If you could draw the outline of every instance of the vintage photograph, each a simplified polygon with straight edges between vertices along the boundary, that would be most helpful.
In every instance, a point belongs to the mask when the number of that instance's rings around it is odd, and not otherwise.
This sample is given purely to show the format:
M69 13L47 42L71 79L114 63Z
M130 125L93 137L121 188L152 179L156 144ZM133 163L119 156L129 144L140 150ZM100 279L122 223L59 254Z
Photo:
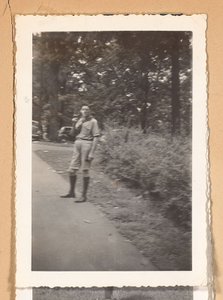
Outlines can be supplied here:
M17 116L26 144L27 156L19 149L22 140L18 140L17 160L23 167L22 172L29 175L29 182L17 184L19 189L30 187L21 204L28 218L23 225L29 239L27 252L30 259L23 270L27 269L37 277L39 273L54 274L76 272L106 272L141 272L149 272L150 276L163 272L191 272L207 268L199 262L195 258L205 258L205 207L206 203L205 172L205 85L205 59L200 65L197 55L206 51L198 51L199 37L192 18L159 17L160 21L151 27L149 20L136 18L141 26L125 25L114 29L114 18L101 16L100 26L97 18L45 18L28 16L19 18L21 29L32 20L39 26L30 25L29 35L24 33L24 42L19 44L18 70L18 105ZM24 112L29 118L22 118L21 103L19 99L24 99ZM180 20L189 21L187 26L180 26ZM206 23L198 16L195 23ZM131 20L127 17L121 16L125 22ZM19 150L23 158L23 166L20 160ZM84 19L84 25L76 24ZM18 225L20 236L23 230Z
M191 224L192 168L192 52L193 45L192 33L185 31L129 31L125 32L40 32L33 35L32 154L32 271L97 271L192 270Z

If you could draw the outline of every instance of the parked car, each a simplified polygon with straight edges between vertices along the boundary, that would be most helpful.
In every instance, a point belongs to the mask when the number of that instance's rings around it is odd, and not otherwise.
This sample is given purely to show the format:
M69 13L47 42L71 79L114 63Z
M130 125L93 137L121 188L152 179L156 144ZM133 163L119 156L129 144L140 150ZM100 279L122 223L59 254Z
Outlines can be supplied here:
M32 141L39 141L41 138L41 132L39 128L39 123L38 121L34 121L33 119L32 124Z
M68 126L64 126L63 128L62 126L58 132L58 139L60 142L73 141L74 141L75 137L71 136L70 133L72 129L72 127Z

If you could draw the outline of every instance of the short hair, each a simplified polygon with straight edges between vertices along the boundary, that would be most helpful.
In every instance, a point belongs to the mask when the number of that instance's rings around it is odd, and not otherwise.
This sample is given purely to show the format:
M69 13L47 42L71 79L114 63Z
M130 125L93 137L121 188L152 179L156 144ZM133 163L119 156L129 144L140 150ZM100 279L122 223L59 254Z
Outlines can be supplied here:
M81 107L81 109L85 106L89 108L90 111L90 106L87 104L83 104Z

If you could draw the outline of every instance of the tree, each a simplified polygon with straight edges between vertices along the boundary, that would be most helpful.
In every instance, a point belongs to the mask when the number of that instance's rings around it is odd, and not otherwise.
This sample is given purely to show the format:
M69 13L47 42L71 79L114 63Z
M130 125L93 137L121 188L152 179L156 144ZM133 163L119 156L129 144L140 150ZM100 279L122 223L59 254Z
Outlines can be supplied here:
M35 103L33 116L36 116L38 104L42 118L50 123L50 135L53 140L56 136L57 130L61 126L69 124L74 111L78 113L83 103L88 102L101 125L107 122L112 122L117 125L132 127L140 126L143 132L150 131L178 133L180 123L185 135L190 133L191 121L191 34L187 32L150 32L75 32L43 33L34 37L33 84L33 98Z
M60 69L62 65L67 64L70 56L70 52L75 48L76 41L72 39L69 33L50 33L46 32L34 36L33 51L34 56L33 67L33 79L34 84L33 87L34 97L39 97L39 111L42 112L43 120L49 124L49 135L50 139L56 139L59 126L58 111L59 113L59 103L58 99L59 91L60 87L59 76ZM39 80L40 84L36 84ZM47 101L45 104L43 100ZM44 112L45 109L48 112ZM40 78L37 79L38 75Z

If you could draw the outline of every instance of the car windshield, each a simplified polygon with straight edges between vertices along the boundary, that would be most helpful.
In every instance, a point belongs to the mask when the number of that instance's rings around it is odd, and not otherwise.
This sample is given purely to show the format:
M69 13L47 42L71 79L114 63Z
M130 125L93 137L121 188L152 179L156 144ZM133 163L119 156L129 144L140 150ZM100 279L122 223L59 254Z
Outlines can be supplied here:
M70 127L63 127L58 131L61 133L69 133L70 132L72 128Z

